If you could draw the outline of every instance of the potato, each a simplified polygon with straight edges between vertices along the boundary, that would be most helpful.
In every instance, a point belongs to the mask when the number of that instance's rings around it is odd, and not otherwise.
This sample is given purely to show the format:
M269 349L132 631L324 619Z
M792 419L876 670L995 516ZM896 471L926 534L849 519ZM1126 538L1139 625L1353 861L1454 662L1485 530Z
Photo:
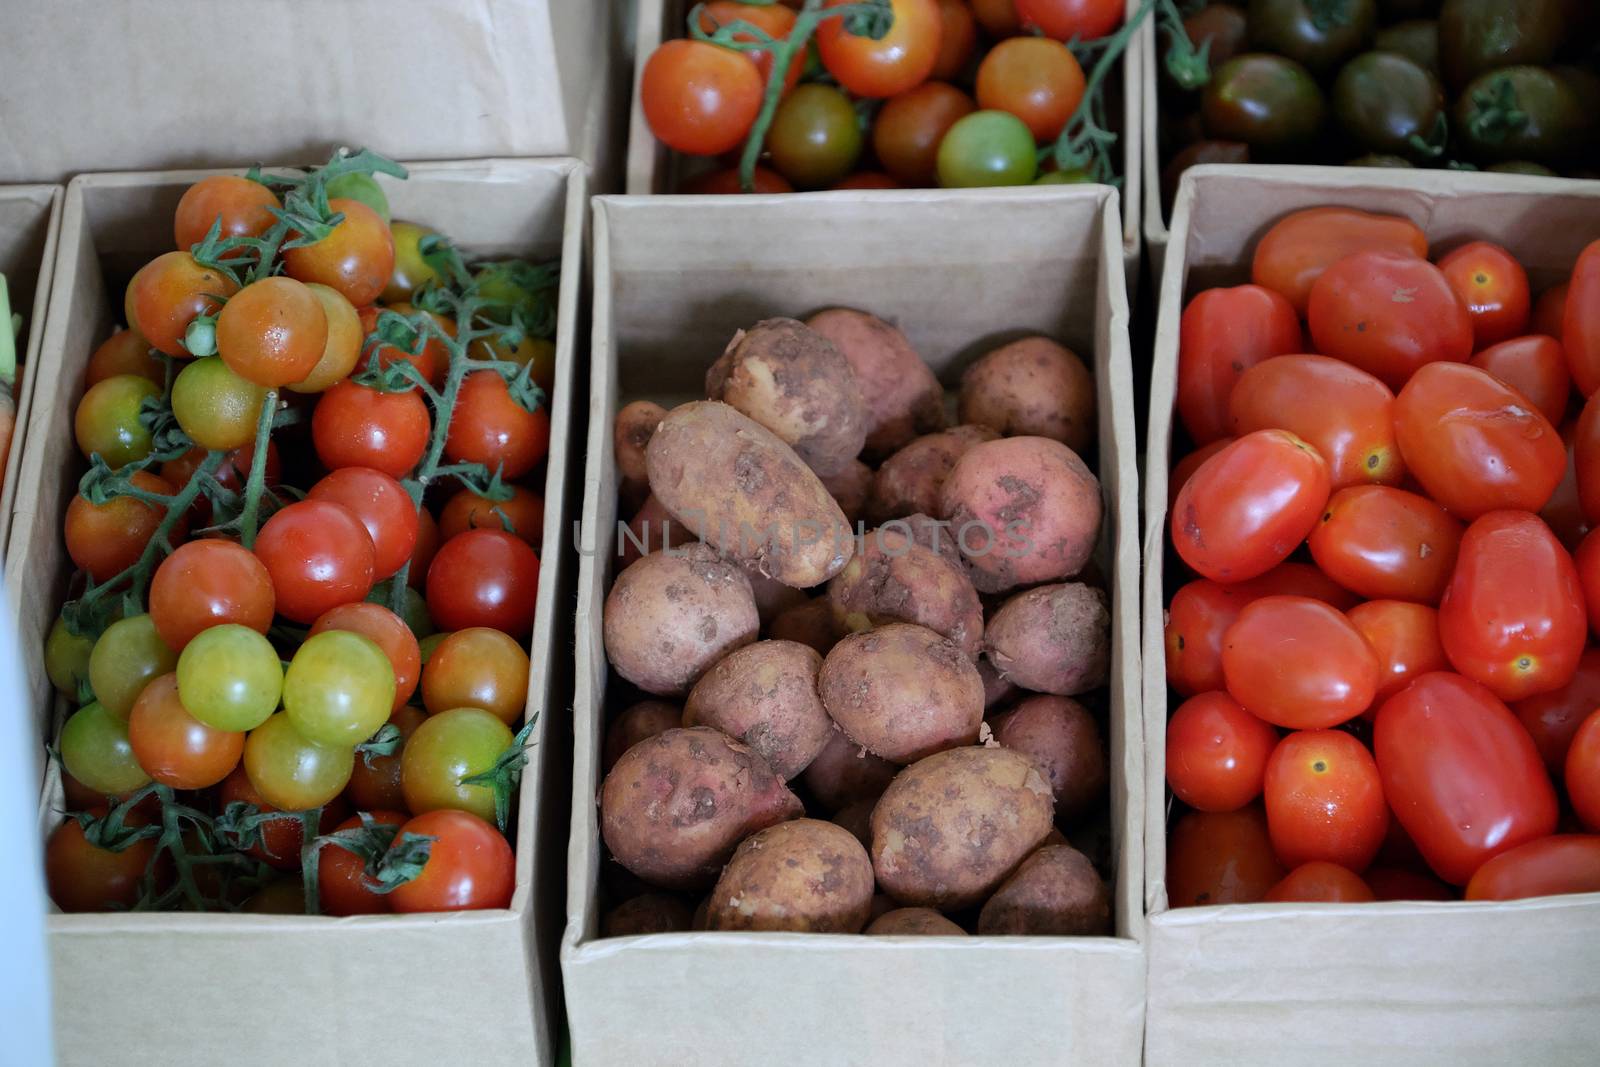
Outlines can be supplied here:
M611 909L602 919L602 937L617 937L657 933L686 931L691 928L692 908L679 896L663 893L649 893L631 899Z
M986 426L960 425L948 430L916 438L886 459L875 474L867 509L868 519L879 524L889 519L917 513L938 513L942 487L960 456L974 444L997 439L1000 435Z
M872 859L880 887L903 904L932 907L947 912L969 907L987 898L1017 867L1052 828L1053 805L1050 786L1030 760L1016 752L996 747L963 747L931 755L901 772L879 800L872 817Z
M984 685L986 710L1008 700L1018 692L1016 685L1000 674L986 657L980 657L976 665Z
M866 533L855 555L828 585L828 597L840 630L859 632L896 620L921 625L953 640L967 657L975 660L983 639L983 612L977 594L960 563L912 541L908 529L896 522Z
M705 376L707 397L725 402L770 430L823 478L846 470L863 448L867 430L865 401L849 364L833 342L794 319L780 318L761 321L748 330L739 330Z
M799 819L765 828L740 844L715 886L708 909L708 929L840 933L858 933L868 921L874 893L873 867L865 849L846 829L819 820Z
M826 655L817 684L828 713L852 740L890 762L906 764L946 749L973 743L983 718L983 684L973 663L958 644L928 628L906 623L892 623L844 638Z
M833 725L817 693L817 677L823 659L815 650L793 641L760 641L730 653L701 677L689 694L683 713L683 726L711 726L751 746L786 782L805 768L825 746Z
M1095 442L1096 389L1090 371L1076 354L1046 337L1031 337L1007 344L984 355L962 374L958 403L960 422L987 426L1006 436L1036 436L1054 439L1081 453Z
M931 908L914 907L895 909L880 916L871 922L862 933L869 935L898 936L967 936L967 932L958 925Z
M695 537L680 523L674 523L671 516L653 495L649 495L623 529L619 530L617 548L621 567L627 567L644 555L667 548L675 548L693 541Z
M1030 757L1049 782L1055 799L1057 817L1070 824L1105 799L1109 778L1108 756L1094 718L1084 706L1068 697L1038 695L1026 698L1014 708L995 717L991 722L994 739L1003 747Z
M634 704L615 716L607 728L604 742L602 769L608 773L625 752L639 742L681 725L682 709L675 704L658 700L646 700Z
M614 449L617 468L623 481L638 484L647 482L645 459L646 446L668 411L660 405L647 400L638 400L625 405L617 414L614 425Z
M853 460L837 473L821 477L824 486L833 497L853 528L863 515L874 484L874 471L860 460Z
M672 553L655 552L627 567L617 578L604 604L603 633L608 658L621 676L647 692L660 696L682 695L709 668L730 651L755 641L760 624L748 578L740 568L722 559L706 544L693 544Z
M1101 936L1113 933L1111 903L1107 886L1085 856L1069 845L1052 845L1041 848L1028 857L983 906L977 922L979 935Z
M823 749L802 774L802 782L813 798L828 812L838 812L854 803L878 800L900 769L897 765L870 754L835 727Z
M942 386L900 330L869 313L846 308L834 308L815 313L805 324L834 343L849 363L867 406L865 451L872 456L887 456L918 435L945 428Z
M989 593L1071 577L1084 567L1095 545L1103 512L1099 482L1070 447L1042 437L1015 437L975 444L961 456L942 489L940 515L952 524L978 592Z
M763 627L768 626L777 616L790 609L809 603L809 598L804 591L796 589L751 570L745 570L750 581L759 619Z
M824 656L836 644L839 636L835 623L832 607L823 596L784 609L774 616L767 628L768 637L772 639L795 641L806 645Z
M635 875L658 887L683 890L709 888L738 843L753 832L801 815L804 808L767 763L747 746L709 727L670 730L634 745L606 777L599 792L602 837L616 859Z
M691 922L691 931L705 931L707 927L710 898L709 893L699 899L695 908Z
M765 428L728 405L714 401L686 403L668 413L646 449L651 490L669 512L726 557L794 588L808 588L825 582L845 566L854 549L851 527L815 473L785 444Z
M893 899L880 891L874 894L869 915L869 923L896 909L897 905Z
M834 814L830 821L846 829L861 842L864 848L870 848L870 823L871 813L876 803L875 799L854 802Z
M992 615L984 634L985 653L1000 674L1025 690L1060 695L1077 695L1106 684L1109 671L1111 621L1105 592L1082 583L1064 583L1036 587L1011 597Z

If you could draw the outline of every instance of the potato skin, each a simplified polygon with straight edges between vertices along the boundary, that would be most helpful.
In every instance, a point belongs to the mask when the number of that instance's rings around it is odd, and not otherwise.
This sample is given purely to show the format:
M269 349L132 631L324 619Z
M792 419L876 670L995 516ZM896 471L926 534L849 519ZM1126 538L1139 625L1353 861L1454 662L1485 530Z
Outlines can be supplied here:
M765 828L740 844L712 891L707 917L707 929L844 933L858 933L868 921L874 892L873 867L865 849L847 830L826 821L799 819Z
M681 725L682 709L676 704L659 700L644 700L632 705L615 716L607 727L603 749L603 771L608 773L625 752L641 741Z
M607 912L602 921L602 937L618 937L657 933L688 931L692 921L692 909L682 897L665 893L648 893L623 902Z
M990 709L1008 700L1018 692L1016 685L998 672L986 657L980 657L977 664L980 676L984 684L986 709Z
M904 623L893 623L843 638L825 658L817 685L827 712L848 736L874 754L895 763L907 764L944 750L974 742L983 717L983 684L972 661L956 643L925 627Z
M865 402L850 365L832 342L793 318L763 319L748 330L739 330L705 376L707 397L725 402L773 432L821 477L843 472L862 450L867 431Z
M1022 688L1035 692L1071 696L1105 685L1109 674L1111 621L1104 591L1082 583L1063 583L1036 587L1012 596L991 618L983 636L986 655L1000 674Z
M958 401L959 421L987 426L1006 436L1038 436L1060 441L1080 454L1093 444L1095 435L1096 391L1090 371L1076 354L1047 337L1029 337L1003 346L984 355L963 372Z
M953 640L969 658L976 659L983 638L983 610L975 589L960 562L912 541L909 529L899 522L865 533L852 560L829 582L827 594L840 630L859 632L893 621L916 623Z
M671 889L702 889L712 885L737 844L751 833L802 814L802 805L765 761L746 746L709 727L670 730L633 746L606 777L600 791L601 831L606 845L621 864L653 886Z
M823 749L802 774L802 782L813 798L829 813L838 813L856 802L876 802L899 771L899 766L865 751L835 725Z
M862 933L869 935L896 936L968 936L965 930L933 909L921 907L894 909L873 920Z
M795 641L804 644L825 656L837 642L839 635L835 625L833 610L825 597L817 597L779 611L767 625L767 634L770 639Z
M944 429L943 390L933 373L900 330L871 314L848 308L832 308L818 312L807 319L805 324L834 343L848 362L867 405L865 450L869 456L883 456L894 452L917 435Z
M853 802L832 815L830 821L850 832L866 848L870 848L871 839L870 823L871 813L876 803L876 799Z
M1052 787L1058 818L1069 824L1105 799L1109 781L1109 768L1106 750L1093 716L1082 704L1065 696L1033 695L991 720L994 738L1002 747L1030 757Z
M879 524L889 519L917 513L933 514L939 512L941 488L961 455L973 445L997 439L1000 435L987 426L959 425L948 430L916 438L887 458L875 474L867 509L869 520Z
M625 568L646 554L668 548L675 548L693 541L695 537L680 523L675 523L669 513L653 495L649 495L626 525L627 535L619 531L617 544L620 566Z
M1067 845L1050 845L1035 851L982 907L978 922L978 935L1098 936L1113 933L1111 903L1108 888L1083 853Z
M689 694L683 713L683 726L712 726L752 747L786 781L800 773L824 747L833 726L817 693L817 676L823 659L815 650L796 642L767 640L748 645L727 655L700 678Z
M643 690L658 696L682 695L703 673L730 651L755 641L759 628L759 618L748 578L740 568L720 558L709 546L697 543L672 552L654 552L629 566L617 578L605 601L603 627L607 657L620 675Z
M954 526L975 587L981 593L998 593L1023 585L1054 581L1073 576L1088 562L1098 535L1103 510L1099 482L1073 451L1059 442L1039 437L1012 437L975 445L962 455L941 490L941 516Z
M808 588L825 582L841 569L854 551L853 537L842 512L812 469L770 431L725 403L707 401L684 404L668 413L646 449L651 490L669 513L728 558L795 588Z
M853 528L862 517L874 484L874 471L860 460L852 460L837 473L820 477L826 489L832 495Z
M1038 844L1052 827L1053 803L1050 786L1027 757L1003 748L964 747L937 753L901 771L879 801L872 818L873 862L880 887L903 904L930 907L947 912L975 905L990 895Z
M765 628L783 612L807 603L809 599L805 592L786 585L747 568L746 575L750 581L761 625Z
M660 405L648 400L638 400L625 405L617 414L614 424L614 452L619 473L624 481L642 485L647 479L645 460L646 446L668 411Z

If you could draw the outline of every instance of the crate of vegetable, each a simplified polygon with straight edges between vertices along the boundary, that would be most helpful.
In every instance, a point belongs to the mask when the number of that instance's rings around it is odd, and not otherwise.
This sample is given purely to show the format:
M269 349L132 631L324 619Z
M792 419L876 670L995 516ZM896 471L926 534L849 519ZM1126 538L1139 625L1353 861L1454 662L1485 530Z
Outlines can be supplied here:
M172 1063L212 1063L207 1044L173 1045L170 1016L146 997L103 996L107 974L134 975L193 1018L227 1018L259 1038L295 1017L295 1038L347 1062L397 1042L411 1061L450 1059L463 1026L478 1032L478 1054L497 1063L550 1057L546 939L548 836L550 713L561 665L565 475L586 204L586 167L565 159L399 165L373 153L344 151L310 171L91 173L69 184L5 576L19 607L31 718L52 750L42 801L58 1052L70 1062L157 1057ZM229 1049L242 1062L280 1063L282 1043L255 1039ZM349 999L351 991L412 1004L405 1013L375 1012ZM430 995L416 998L415 974L429 974Z
M27 420L34 377L29 371L36 362L43 337L43 314L53 269L59 225L62 188L52 185L0 186L0 550L9 534L15 483L21 458L17 431Z
M1178 194L1157 329L1145 503L1145 710L1150 797L1146 830L1150 945L1148 1062L1588 1062L1599 1038L1600 819L1600 653L1590 638L1600 617L1600 536L1589 532L1600 511L1591 483L1600 467L1600 185L1517 175L1204 165L1186 174Z
M752 1047L781 1048L786 1063L902 1064L1030 1058L1042 1047L1091 1062L1132 1062L1142 1032L1141 874L1131 387L1116 193L1098 188L740 197L717 205L714 231L698 197L621 197L596 200L594 364L579 587L574 796L563 979L577 1062L743 1063Z

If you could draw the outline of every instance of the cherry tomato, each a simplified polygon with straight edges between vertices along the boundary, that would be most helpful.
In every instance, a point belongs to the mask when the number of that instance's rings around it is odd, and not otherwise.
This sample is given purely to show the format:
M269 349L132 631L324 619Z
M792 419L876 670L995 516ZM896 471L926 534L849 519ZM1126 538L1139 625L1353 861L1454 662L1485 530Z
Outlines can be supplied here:
M1227 403L1231 432L1237 435L1273 428L1291 431L1316 447L1328 462L1333 489L1365 484L1400 485L1404 476L1404 466L1394 437L1393 394L1380 380L1347 363L1317 355L1287 355L1273 357L1246 369L1238 378Z
M481 346L485 346L493 358L531 367L531 379L547 393L553 392L555 369L555 346L552 340L525 335L514 348L507 345L502 338L496 336L476 342Z
M1379 665L1373 649L1343 614L1321 601L1299 596L1267 596L1248 604L1223 637L1222 662L1228 692L1247 710L1270 723L1292 729L1319 729L1334 726L1354 718L1372 704L1379 679Z
M428 409L421 396L414 391L385 393L346 380L327 389L319 399L312 418L312 435L318 457L330 470L353 466L374 468L396 478L404 477L421 459L427 445L430 428Z
M1021 29L1020 19L1016 11L1014 0L967 0L976 20L990 39L1001 40L1018 34Z
M976 23L972 12L963 0L939 0L941 21L940 48L930 77L941 80L950 80L962 75L977 47Z
M85 372L85 389L109 378L125 374L145 378L163 387L165 382L165 365L161 358L153 352L149 344L135 329L120 329L98 347L91 356Z
M265 185L237 175L212 175L198 181L187 189L179 201L174 218L174 236L177 249L186 251L203 241L213 224L219 225L219 236L223 239L240 236L261 237L277 222L270 209L281 207L277 196Z
M1425 900L1443 901L1457 899L1452 889L1430 875L1411 870L1388 867L1374 867L1364 873L1364 880L1378 901Z
M180 700L176 674L164 674L146 685L130 714L128 725L129 742L140 765L155 781L176 789L202 789L221 782L239 763L245 743L244 732L215 729L195 719Z
M788 37L796 21L795 13L789 8L775 4L762 5L736 2L732 0L711 0L702 7L701 28L708 33L714 32L718 27L740 21L753 25L776 40ZM756 64L763 87L770 81L774 60L773 55L767 48L743 52L744 57ZM786 93L794 88L804 65L803 49L792 56L784 78ZM735 41L757 41L753 34L740 32L734 35Z
M414 353L386 345L377 346L378 366L385 367L402 361L411 363L426 380L436 388L442 387L449 366L450 352L444 342L430 333L419 351ZM446 336L454 337L457 329L456 323L447 317L420 309L408 303L391 304L387 309L410 318L422 315L433 321ZM500 354L494 351L493 356L499 359Z
M1184 310L1180 325L1180 347L1176 405L1184 426L1197 444L1204 445L1231 434L1230 397L1244 372L1268 359L1301 350L1304 343L1299 321L1291 304L1278 293L1254 284L1229 288L1214 288L1199 293Z
M62 694L75 699L81 683L87 686L89 662L95 640L87 635L73 633L67 626L64 618L58 614L52 625L45 642L44 655L46 670L53 686Z
M1573 560L1537 516L1524 512L1496 510L1472 522L1462 539L1457 565L1439 606L1440 638L1456 671L1488 687L1500 700L1515 700L1561 688L1573 678L1588 634L1582 587Z
M1036 28L1047 37L1063 42L1077 39L1087 41L1106 36L1121 25L1124 15L1124 4L1119 0L1015 0L1016 13L1025 28Z
M340 916L388 913L390 909L388 895L377 891L365 876L365 861L360 855L338 845L321 845L318 855L318 886L321 910L327 915ZM399 829L409 817L398 811L380 809L364 812L368 819L375 824ZM335 832L358 830L364 826L363 816L357 813L336 826Z
M417 540L410 563L408 574L408 585L414 589L423 589L428 571L441 543L441 535L439 526L430 512L425 507L418 511L419 526Z
M887 33L879 40L847 33L842 18L827 18L818 25L815 38L820 58L827 71L849 92L860 97L887 98L910 89L928 79L939 56L942 19L937 0L892 0L892 22ZM838 6L851 0L827 0L825 7Z
M1587 246L1578 258L1568 283L1561 339L1573 380L1582 395L1588 397L1600 387L1600 240Z
M1373 891L1361 877L1345 867L1327 861L1311 861L1298 866L1266 894L1265 901L1280 903L1296 902L1305 903L1354 903L1371 902L1376 899Z
M1569 283L1564 281L1543 292L1535 303L1530 326L1530 332L1549 336L1560 340L1563 336L1567 294L1569 289Z
M310 637L328 631L348 631L368 638L382 650L389 661L394 678L395 688L390 714L397 713L416 689L421 668L417 638L400 617L381 605L364 602L337 606L322 614L311 627Z
M88 573L95 582L104 582L137 563L166 514L166 508L128 495L114 497L97 506L81 495L75 495L67 508L64 533L65 547L74 564ZM166 480L141 469L130 476L132 485L143 492L169 496L176 490ZM181 518L168 539L173 543L180 542L187 525Z
M727 168L704 174L683 186L679 191L685 194L708 195L743 194L738 168ZM764 167L756 166L753 177L753 193L788 193L794 191L793 186L780 175Z
M1237 581L1259 576L1284 560L1314 527L1330 493L1328 465L1313 447L1287 431L1265 430L1246 435L1202 465L1180 491L1172 512L1171 533L1178 554L1197 572L1218 581Z
M461 489L446 504L439 518L440 537L447 540L469 529L481 528L503 530L512 533L537 549L543 542L544 500L536 494L519 486L512 488L513 495L510 500L497 501L481 496L469 489Z
M1570 803L1580 822L1587 828L1593 830L1600 829L1600 710L1588 715L1579 726L1568 749L1564 766L1564 781Z
M1257 902L1287 873L1274 852L1263 807L1256 803L1229 813L1189 812L1178 819L1169 836L1167 892L1171 908Z
M1547 768L1554 774L1562 773L1572 740L1582 722L1600 705L1600 648L1590 646L1585 648L1573 678L1561 688L1516 701L1511 708L1532 738Z
M1176 796L1195 809L1212 812L1233 811L1260 797L1267 761L1278 742L1278 734L1270 725L1246 711L1224 692L1207 692L1191 698L1177 708L1168 723L1166 745L1167 780Z
M405 803L401 780L403 749L404 742L427 717L423 710L414 706L405 706L398 709L388 720L401 731L401 749L389 756L379 756L364 752L355 762L347 793L351 803L361 810L404 809Z
M304 840L304 823L297 815L293 818L273 819L260 823L260 842L247 850L247 854L266 863L279 870L297 870L301 868L301 853ZM273 813L281 810L266 802L252 784L243 764L223 781L218 791L218 807L225 808L232 803L244 803L263 813ZM337 798L323 807L318 820L318 833L327 833L343 818L346 807Z
M149 614L138 614L113 622L98 638L89 658L89 678L97 700L114 716L126 720L142 689L152 678L175 670L178 655L162 641Z
M1529 322L1531 300L1528 280L1525 269L1504 247L1485 241L1474 241L1444 256L1437 264L1452 288L1466 306L1472 321L1475 348L1481 349L1518 336L1526 331Z
M120 851L113 851L90 842L82 826L73 818L68 818L55 828L45 846L44 867L49 895L58 908L67 913L78 913L126 910L138 901L146 872L156 855L156 842L152 837L134 840ZM128 813L123 825L133 827L146 825L149 821L134 811ZM89 808L88 813L98 819L107 816L108 808L102 804Z
M443 453L452 461L482 463L492 471L498 469L504 478L511 479L523 476L546 457L550 432L549 414L543 406L530 412L517 403L503 378L495 371L478 371L468 375L461 385Z
M1037 153L1033 138L1022 121L1005 111L980 110L964 116L951 125L940 142L936 158L936 169L940 185L955 188L1019 185L1031 183L1037 174Z
M65 771L101 796L115 796L128 793L151 781L149 775L137 760L129 739L127 722L97 702L86 705L70 716L62 727L58 743L62 763Z
M1509 508L1537 511L1549 500L1562 478L1566 460L1565 449L1555 427L1523 396L1476 367L1438 362L1420 369L1399 393L1394 407L1397 438L1407 469L1435 501L1463 519L1471 520L1491 510ZM1583 469L1580 449L1578 473L1581 491Z
M170 356L185 356L189 354L184 341L188 326L195 317L204 314L215 315L221 307L217 298L228 299L238 290L238 285L226 273L201 265L187 250L163 253L139 270L130 282L126 302L131 314L129 326L138 329L153 347Z
M1352 625L1365 637L1378 658L1380 679L1373 708L1367 713L1375 715L1375 707L1404 688L1413 679L1425 673L1451 669L1439 636L1437 610L1431 607L1402 600L1372 600L1349 609L1347 616Z
M1449 884L1462 885L1490 857L1554 831L1558 815L1555 794L1532 741L1503 703L1484 687L1458 675L1442 672L1422 675L1380 708L1374 728L1374 748L1385 797L1435 873Z
M282 254L285 270L290 277L302 282L324 284L338 291L356 308L372 304L382 292L393 272L395 253L393 240L387 222L369 206L356 200L336 197L329 200L329 208L344 216L328 235L313 244L286 248Z
M1564 353L1559 342L1548 336L1530 335L1500 342L1478 351L1468 363L1483 370L1531 400L1554 426L1565 420L1571 385Z
M1231 436L1221 438L1206 445L1201 446L1188 454L1175 464L1169 476L1168 489L1168 504L1169 510L1175 502L1179 492L1196 470L1208 459L1237 439Z
M976 96L979 107L1009 112L1025 122L1037 143L1047 143L1055 140L1077 109L1085 90L1084 74L1076 59L1064 44L1046 37L1016 37L1001 42L992 48L977 69Z
M138 375L122 374L105 379L88 388L76 409L74 419L75 440L85 460L98 453L113 470L145 458L153 449L153 438L140 417L146 399L161 396L161 386Z
M437 272L423 258L420 245L423 238L436 235L437 231L426 226L404 221L396 220L390 223L390 232L395 245L395 266L379 300L387 305L410 301L416 290L426 282L438 278Z
M228 301L216 319L216 342L218 354L230 370L245 379L270 389L302 380L318 365L328 341L328 321L321 299L306 285L286 276L263 278L244 287Z
M1335 730L1303 730L1281 740L1268 762L1264 782L1264 799L1271 838L1278 857L1293 866L1317 860L1333 862L1359 873L1369 866L1384 841L1389 816L1377 767L1366 747L1346 732Z
M163 643L179 653L203 630L226 623L239 624L264 635L270 627L275 609L275 596L270 575L258 556L230 541L206 539L182 544L158 566L151 582L149 598L150 615Z
M338 796L350 779L354 757L353 747L346 745L325 746L314 743L300 734L286 713L279 712L250 732L245 744L243 762L250 784L266 804L284 811L303 811L324 805Z
M653 134L670 148L691 155L718 155L735 149L744 141L760 109L764 83L760 71L747 55L704 42L678 39L664 42L649 57L642 72L638 92L642 110Z
M311 370L298 380L286 384L294 392L308 394L321 392L350 374L359 360L364 333L359 315L347 299L337 290L319 283L310 283L305 286L315 297L321 306L327 326L326 343Z
M515 886L515 863L512 849L503 836L489 823L466 812L438 811L417 815L402 826L400 833L432 837L428 861L417 878L394 889L389 895L392 911L399 913L450 911L509 907Z
M1313 285L1327 268L1359 251L1382 250L1424 258L1427 254L1427 241L1420 228L1402 217L1372 214L1343 207L1325 207L1302 210L1288 215L1270 228L1257 245L1252 268L1253 282L1286 296L1297 312L1306 314Z
M339 503L309 499L283 507L262 526L253 549L270 573L276 594L278 612L293 621L307 625L332 607L365 599L374 582L375 548L360 518Z
M246 732L262 724L277 708L283 688L284 675L277 651L262 634L246 626L231 623L212 627L199 633L180 653L175 680L184 708L203 725L222 731Z
M353 747L372 736L387 720L394 705L395 677L386 653L375 641L357 632L330 630L309 636L293 656L283 680L283 708L297 732L307 740L320 745Z
M939 146L945 135L956 122L976 109L975 103L965 92L941 81L929 81L887 100L879 110L873 126L873 148L885 170L895 178L912 185L932 185L938 180L937 161Z
M1472 876L1465 890L1465 900L1509 900L1574 893L1600 892L1600 835L1563 834L1532 841L1502 853L1487 861Z
M817 83L809 83L798 87L780 102L775 113L766 141L772 166L799 189L824 188L842 178L854 168L861 155L863 136L854 106L846 95L834 87Z
M435 714L417 727L402 751L402 786L408 810L417 813L446 808L469 811L485 819L494 819L494 796L491 787L477 783L463 784L463 779L486 772L515 741L511 729L495 715L480 708L462 707Z
M1473 326L1467 310L1438 267L1407 252L1368 251L1356 253L1327 267L1312 287L1308 307L1309 332L1318 351L1346 361L1378 377L1395 390L1401 388L1420 367L1436 362L1465 362L1473 353Z
M1428 498L1386 486L1368 485L1340 489L1330 499L1308 541L1313 560L1335 581L1365 598L1406 600L1437 604L1451 578L1465 527Z
M212 477L223 487L235 492L243 491L254 461L254 440L232 451L213 472ZM187 486L207 458L208 452L204 447L196 446L181 455L162 464L160 475L178 489ZM264 471L265 483L269 487L279 484L281 476L281 461L276 443L269 439ZM208 525L212 511L209 501L203 494L198 496L191 510L191 515L197 525Z
M393 574L409 560L414 549L418 525L417 508L403 486L387 473L363 467L344 467L334 471L314 485L307 495L310 500L322 500L342 505L362 521L375 546L375 577L380 580Z
M427 603L436 623L447 632L485 625L518 637L528 634L534 619L540 566L537 554L524 541L502 531L480 529L465 532L443 543L427 571Z
M522 719L528 694L530 664L528 655L516 641L500 631L483 627L474 627L453 632L436 646L423 673L422 694L428 712L436 714L456 707L475 707L487 710L507 724L516 724Z
M269 396L268 390L235 374L219 357L196 359L182 369L173 383L171 401L173 413L181 429L201 447L213 450L234 450L254 442L261 411Z

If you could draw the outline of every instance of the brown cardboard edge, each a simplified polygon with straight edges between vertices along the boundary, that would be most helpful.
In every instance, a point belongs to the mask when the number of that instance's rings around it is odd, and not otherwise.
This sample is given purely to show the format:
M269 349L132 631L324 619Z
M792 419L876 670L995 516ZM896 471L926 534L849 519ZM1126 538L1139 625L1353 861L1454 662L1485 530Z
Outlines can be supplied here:
M27 324L28 342L23 353L24 363L19 395L14 395L15 415L12 444L3 475L4 486L0 493L0 550L9 543L17 482L22 465L23 448L35 384L39 376L36 369L47 325L48 300L54 270L65 190L60 184L31 184L0 189L0 195L30 197L48 194L46 233L32 301L31 322Z

